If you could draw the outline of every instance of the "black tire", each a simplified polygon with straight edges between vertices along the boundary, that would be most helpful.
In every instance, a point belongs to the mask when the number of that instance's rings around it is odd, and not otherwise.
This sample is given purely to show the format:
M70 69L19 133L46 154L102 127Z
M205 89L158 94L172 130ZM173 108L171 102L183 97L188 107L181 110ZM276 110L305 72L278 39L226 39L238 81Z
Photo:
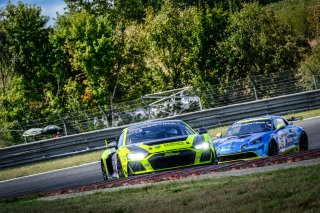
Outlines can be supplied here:
M308 138L306 133L304 132L302 132L300 136L299 145L299 149L300 151L304 151L308 150Z
M278 148L277 143L273 140L271 140L269 144L269 146L268 155L271 156L278 155Z
M102 160L101 162L101 168L102 174L104 181L107 181L108 180L108 176L105 169L103 162Z
M215 165L218 164L218 158L216 156L215 150L213 153L212 151L212 157L211 164Z
M124 178L125 177L123 171L120 161L119 157L117 157L117 166L118 174L119 178Z

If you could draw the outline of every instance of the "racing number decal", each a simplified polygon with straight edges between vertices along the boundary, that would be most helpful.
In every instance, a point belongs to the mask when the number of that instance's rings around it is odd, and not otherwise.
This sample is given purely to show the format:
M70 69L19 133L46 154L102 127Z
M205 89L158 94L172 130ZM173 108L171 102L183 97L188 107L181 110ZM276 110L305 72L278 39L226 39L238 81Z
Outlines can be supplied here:
M286 136L284 132L283 131L279 131L278 134L277 138L278 140L279 152L283 152L285 150L286 146Z

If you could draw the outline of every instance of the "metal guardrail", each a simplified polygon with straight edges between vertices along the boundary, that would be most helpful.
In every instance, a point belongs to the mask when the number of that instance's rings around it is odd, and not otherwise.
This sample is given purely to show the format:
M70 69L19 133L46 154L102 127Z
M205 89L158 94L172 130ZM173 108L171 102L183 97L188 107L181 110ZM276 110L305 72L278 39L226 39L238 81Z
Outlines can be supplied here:
M184 121L194 128L205 127L210 128L222 125L226 125L240 119L262 115L271 114L277 114L279 115L288 113L297 112L320 108L320 90L313 91L300 93L262 100L255 101L221 107L175 116L164 118L167 119L179 119ZM125 126L117 127L100 130L57 138L19 145L0 149L0 168L16 166L34 162L42 161L96 150L105 149L104 140L114 140Z

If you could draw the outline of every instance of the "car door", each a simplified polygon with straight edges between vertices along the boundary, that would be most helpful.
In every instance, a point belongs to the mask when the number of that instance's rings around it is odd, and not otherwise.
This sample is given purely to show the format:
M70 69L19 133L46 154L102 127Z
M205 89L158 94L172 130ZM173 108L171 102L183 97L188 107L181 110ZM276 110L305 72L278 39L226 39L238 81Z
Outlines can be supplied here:
M298 128L296 126L292 125L290 125L285 119L284 122L285 122L287 126L286 127L288 130L289 131L286 139L286 150L288 150L294 148L298 145L299 145L299 141Z

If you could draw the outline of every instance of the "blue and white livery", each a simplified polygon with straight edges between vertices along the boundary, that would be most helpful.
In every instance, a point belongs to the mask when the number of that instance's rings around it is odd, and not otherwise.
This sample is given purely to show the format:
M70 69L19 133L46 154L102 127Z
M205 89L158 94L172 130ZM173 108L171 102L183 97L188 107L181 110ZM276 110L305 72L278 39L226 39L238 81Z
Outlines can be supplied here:
M222 137L218 137L218 140L213 141L215 148L218 163L257 159L293 151L308 150L308 138L305 130L301 127L293 125L283 118L281 116L265 116L252 118L241 120L233 124Z

